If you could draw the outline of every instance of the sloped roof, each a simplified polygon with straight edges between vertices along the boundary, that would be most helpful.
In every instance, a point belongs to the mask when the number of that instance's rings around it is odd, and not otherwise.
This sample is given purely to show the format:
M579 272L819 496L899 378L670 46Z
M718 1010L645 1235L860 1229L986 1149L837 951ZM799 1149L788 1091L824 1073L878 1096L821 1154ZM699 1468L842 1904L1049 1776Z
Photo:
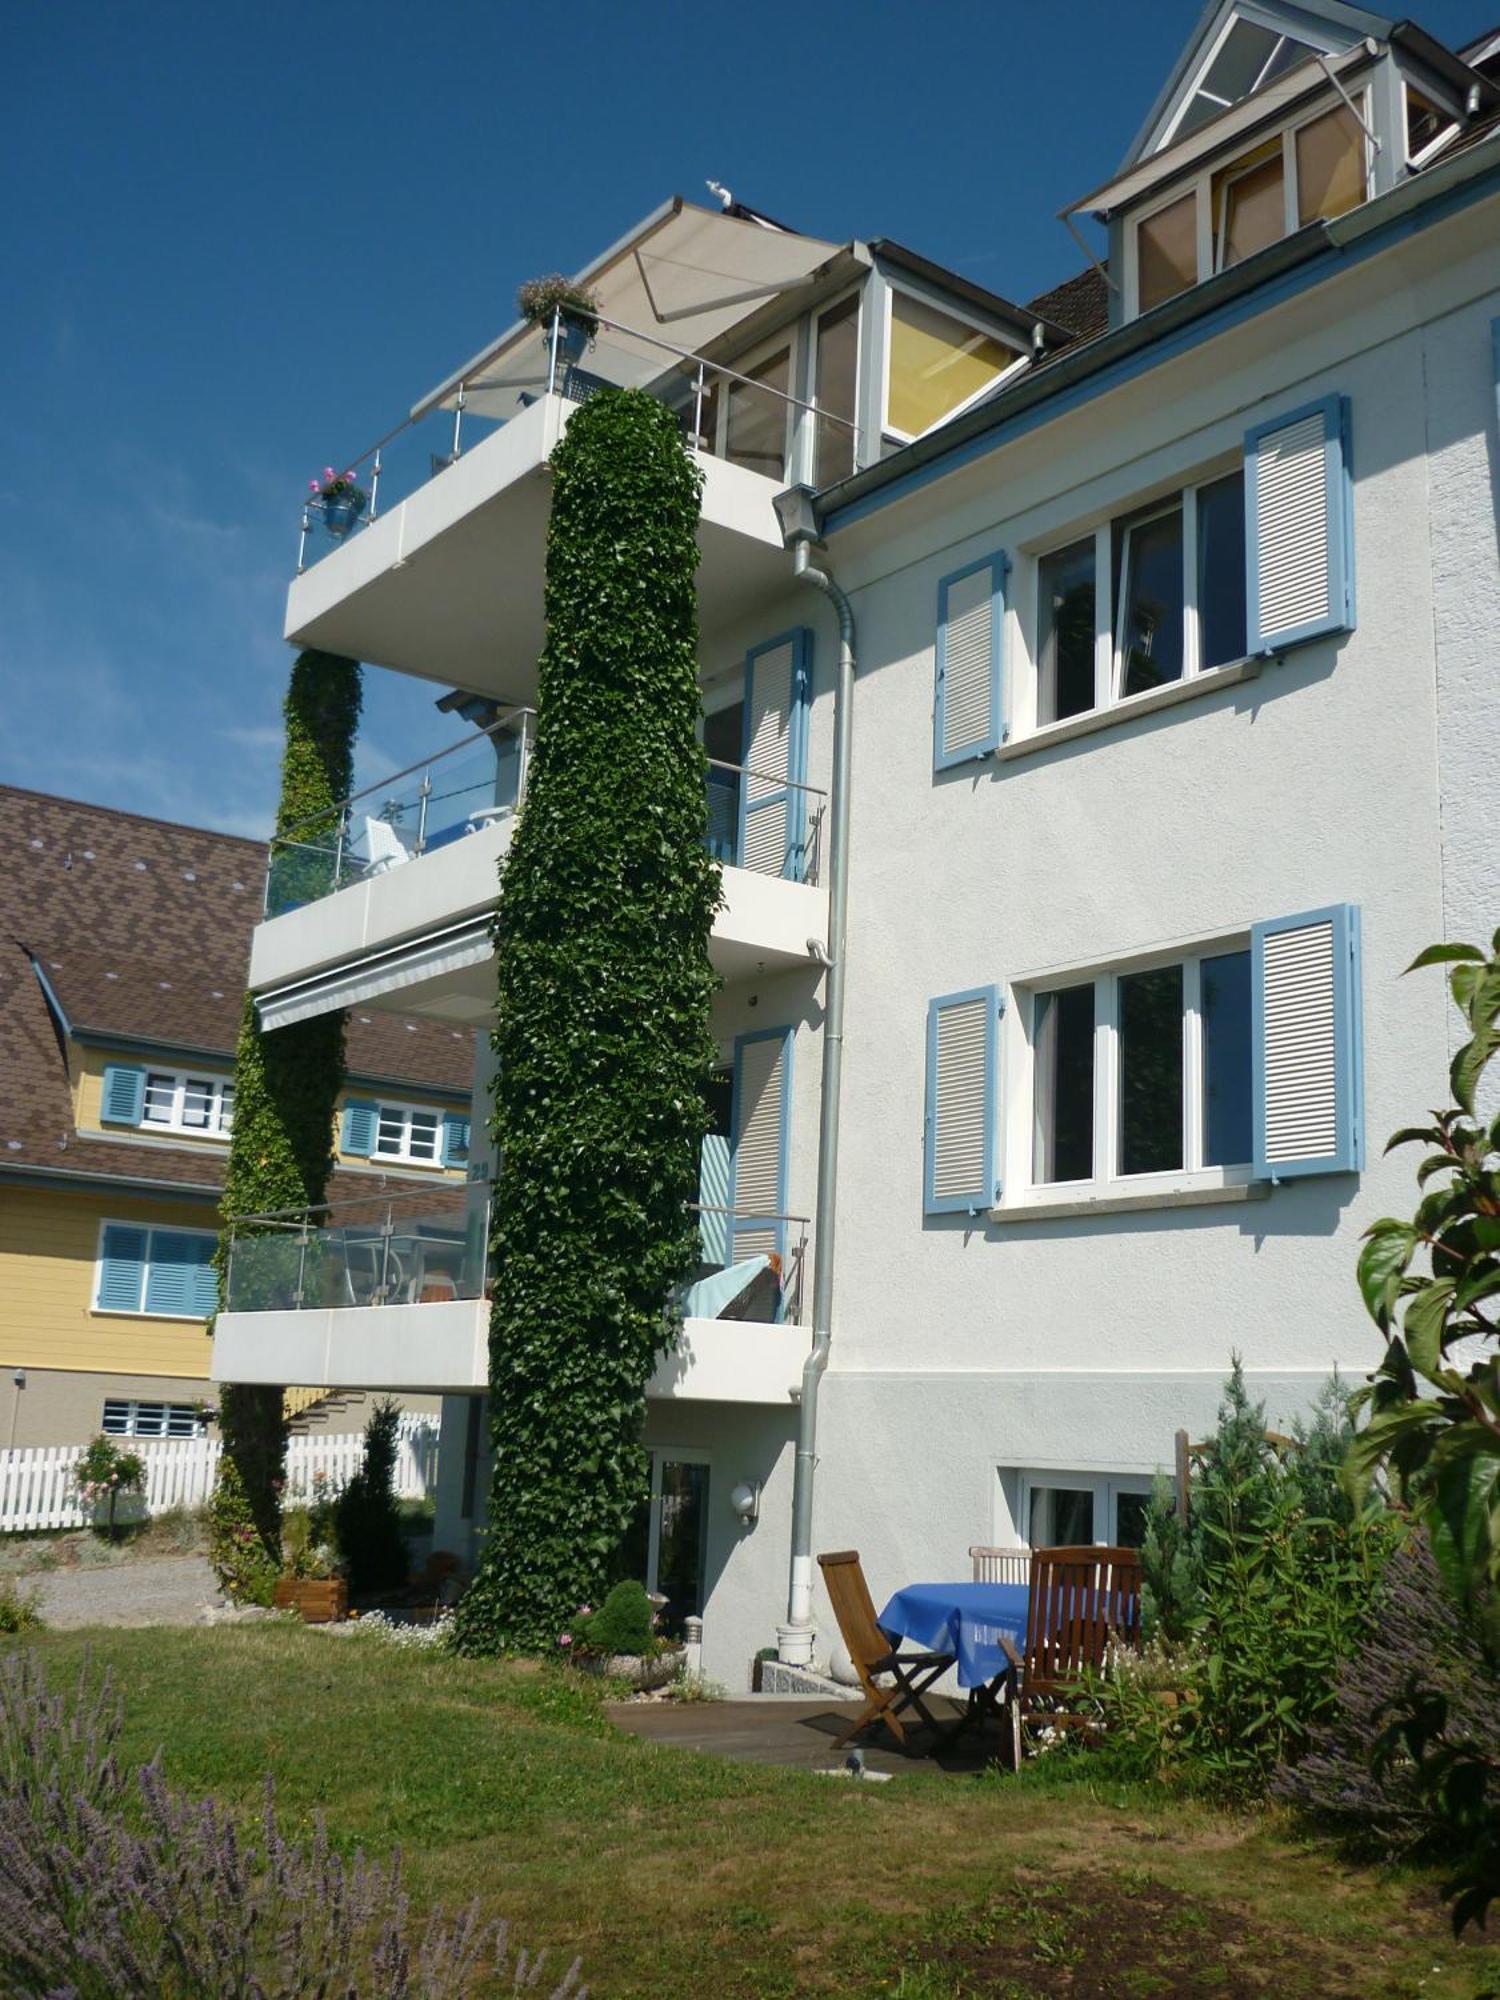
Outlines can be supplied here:
M1090 267L1028 302L1025 311L1053 323L1078 340L1091 338L1107 329L1109 322L1109 286L1104 272L1097 266Z
M161 1142L80 1139L73 1130L66 1054L38 970L75 1038L153 1045L230 1060L242 1011L251 931L260 914L266 849L256 842L18 788L0 786L0 1013L0 1169L26 1167L202 1188L217 1186L219 1157ZM404 1087L467 1095L472 1073L472 1037L441 1023L370 1012L350 1018L350 1075Z

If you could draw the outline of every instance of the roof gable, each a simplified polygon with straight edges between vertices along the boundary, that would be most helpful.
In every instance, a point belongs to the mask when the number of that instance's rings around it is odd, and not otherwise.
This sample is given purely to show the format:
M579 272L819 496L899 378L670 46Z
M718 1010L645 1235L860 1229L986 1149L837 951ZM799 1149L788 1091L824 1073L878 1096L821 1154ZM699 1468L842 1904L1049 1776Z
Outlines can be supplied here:
M1337 0L1302 0L1302 4L1285 4L1283 0L1210 0L1155 101L1121 168L1122 173L1269 83L1314 52L1343 53L1367 35L1385 39L1392 25L1391 19Z

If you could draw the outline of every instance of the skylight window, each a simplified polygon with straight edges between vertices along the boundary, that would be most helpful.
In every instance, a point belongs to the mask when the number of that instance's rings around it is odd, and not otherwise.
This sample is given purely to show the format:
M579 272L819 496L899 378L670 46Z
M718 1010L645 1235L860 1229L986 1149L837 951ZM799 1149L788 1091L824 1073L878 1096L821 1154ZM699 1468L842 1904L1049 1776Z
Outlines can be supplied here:
M1262 89L1299 62L1316 53L1310 45L1246 19L1236 19L1202 74L1164 144L1187 136L1224 111Z

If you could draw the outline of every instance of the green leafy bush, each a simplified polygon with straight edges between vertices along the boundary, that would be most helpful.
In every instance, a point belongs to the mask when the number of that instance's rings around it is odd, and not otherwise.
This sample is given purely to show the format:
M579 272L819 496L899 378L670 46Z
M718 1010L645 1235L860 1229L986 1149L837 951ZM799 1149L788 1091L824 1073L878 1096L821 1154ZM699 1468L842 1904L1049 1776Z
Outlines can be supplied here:
M221 1460L217 1480L208 1505L208 1556L223 1591L236 1602L269 1606L280 1567L279 1524L274 1545L268 1541L246 1495L237 1464L226 1452Z
M117 1509L120 1496L125 1493L139 1493L144 1489L146 1478L145 1463L139 1455L125 1450L108 1437L100 1433L84 1450L73 1467L73 1482L83 1501L95 1510L103 1502L107 1508L105 1530L111 1542L117 1539Z
M597 1657L626 1656L648 1656L662 1649L662 1643L655 1629L654 1614L648 1594L641 1582L626 1580L614 1585L598 1610L576 1616L571 1625L572 1651Z
M1160 1481L1150 1503L1143 1557L1143 1614L1148 1638L1171 1648L1184 1699L1170 1721L1170 1747L1163 1740L1159 1705L1130 1703L1138 1689L1127 1683L1115 1704L1114 1724L1127 1737L1138 1731L1143 1763L1171 1764L1184 1781L1231 1797L1261 1795L1279 1766L1294 1763L1335 1713L1338 1670L1358 1644L1374 1591L1403 1530L1398 1517L1376 1499L1356 1505L1339 1482L1338 1469L1354 1432L1337 1379L1325 1386L1311 1420L1287 1440L1267 1435L1263 1405L1251 1402L1236 1358L1213 1434L1193 1463L1188 1525L1176 1518L1170 1489Z
M40 1611L35 1592L24 1590L14 1576L0 1575L0 1634L13 1635L41 1628L45 1622Z
M494 1201L490 1397L494 1468L481 1572L458 1607L457 1642L464 1651L551 1650L580 1602L598 1602L611 1560L648 1491L642 1439L646 1382L677 1331L671 1302L700 1257L693 1204L714 1049L708 1018L715 981L707 950L721 877L706 849L706 764L700 741L695 576L701 475L667 409L642 392L601 390L576 412L554 456L546 578L547 635L539 669L538 730L527 800L502 872L496 926L498 997L494 1134L504 1165Z
M395 1466L398 1447L399 1406L388 1398L377 1403L366 1426L364 1463L332 1504L334 1533L353 1597L395 1589L405 1582L408 1566L400 1505L395 1494Z

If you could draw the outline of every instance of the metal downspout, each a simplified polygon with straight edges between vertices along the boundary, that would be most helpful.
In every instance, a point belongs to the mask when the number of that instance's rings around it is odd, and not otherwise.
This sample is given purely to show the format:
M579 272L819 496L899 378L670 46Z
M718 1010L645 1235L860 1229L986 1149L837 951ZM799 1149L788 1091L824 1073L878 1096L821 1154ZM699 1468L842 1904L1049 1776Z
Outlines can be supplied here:
M823 1033L817 1188L814 1223L813 1340L803 1371L793 1493L788 1624L778 1628L778 1655L785 1663L807 1664L812 1654L813 1510L819 1389L830 1350L844 1017L851 718L856 659L855 619L848 596L829 572L812 564L806 540L795 545L793 573L828 597L838 618L840 641L835 697L829 871L829 933L826 944L827 980Z

